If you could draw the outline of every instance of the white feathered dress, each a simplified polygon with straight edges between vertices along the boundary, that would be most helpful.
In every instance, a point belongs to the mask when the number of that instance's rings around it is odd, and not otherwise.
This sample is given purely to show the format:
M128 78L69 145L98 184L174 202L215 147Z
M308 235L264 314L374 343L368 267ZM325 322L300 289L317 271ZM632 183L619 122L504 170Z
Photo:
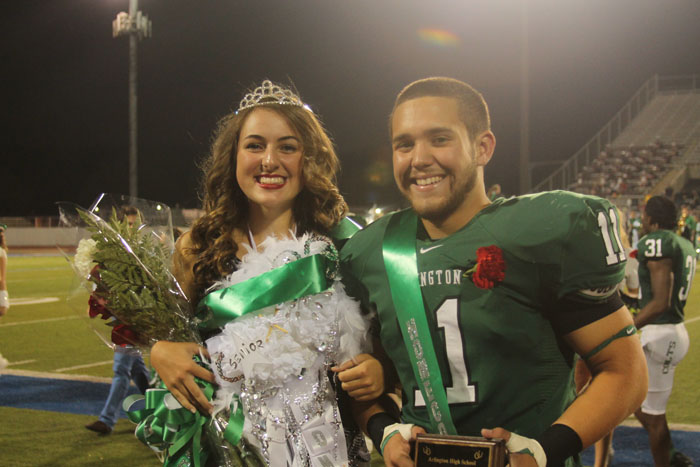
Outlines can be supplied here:
M330 290L252 312L226 324L220 334L206 340L218 386L214 403L216 410L226 409L241 401L245 418L243 437L248 444L254 446L270 466L348 466L348 451L335 393L328 376L328 369L370 349L369 320L361 313L358 303L347 296L341 283L336 279ZM214 291L242 282L302 257L335 250L328 238L305 234L301 237L281 240L269 237L256 249L251 248L233 273L212 287Z

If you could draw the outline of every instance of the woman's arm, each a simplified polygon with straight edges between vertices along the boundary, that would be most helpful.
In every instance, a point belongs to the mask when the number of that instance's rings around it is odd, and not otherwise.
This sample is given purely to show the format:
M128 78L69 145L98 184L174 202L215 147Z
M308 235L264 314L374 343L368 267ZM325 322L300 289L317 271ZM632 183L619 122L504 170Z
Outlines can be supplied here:
M214 383L215 379L213 373L199 365L192 359L196 355L201 355L208 359L209 355L206 349L193 342L177 342L159 341L151 348L150 360L151 364L157 372L168 389L184 408L194 413L197 410L206 413L211 413L213 407L195 381L195 377Z
M210 413L213 407L194 380L194 376L213 383L215 383L214 374L199 365L192 359L195 355L209 356L205 348L193 342L185 343L177 342L159 341L151 348L150 362L161 378L163 382L184 408L194 412L198 409L203 412ZM185 233L178 240L173 260L173 274L188 298L192 300L195 296L195 290L193 269L195 257L190 253L191 242L189 233Z

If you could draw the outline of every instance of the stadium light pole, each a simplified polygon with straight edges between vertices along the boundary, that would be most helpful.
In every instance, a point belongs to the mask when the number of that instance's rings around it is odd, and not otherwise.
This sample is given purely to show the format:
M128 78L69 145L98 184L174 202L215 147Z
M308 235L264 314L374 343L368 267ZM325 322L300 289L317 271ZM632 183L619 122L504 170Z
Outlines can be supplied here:
M137 149L138 135L137 126L138 122L137 115L137 53L138 41L151 35L152 25L150 20L138 10L138 0L129 0L129 12L120 12L112 23L113 29L113 37L129 36L129 194L133 197L138 197L138 153Z
M529 57L529 31L528 0L521 0L521 60L520 93L520 175L520 194L526 194L530 192L531 188L530 149L530 122L529 118L530 108Z

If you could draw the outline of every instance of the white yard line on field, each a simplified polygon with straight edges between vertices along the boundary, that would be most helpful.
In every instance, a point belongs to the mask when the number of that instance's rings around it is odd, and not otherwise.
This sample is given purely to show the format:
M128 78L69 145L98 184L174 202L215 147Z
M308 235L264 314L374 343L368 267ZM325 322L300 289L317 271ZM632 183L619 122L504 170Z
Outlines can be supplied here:
M700 425L692 424L668 423L669 427L673 430L689 431L696 432L700 432ZM641 424L632 416L631 416L619 425L625 426L632 427L641 427Z
M56 302L60 300L58 297L40 297L36 298L12 298L8 300L11 306L31 305Z
M12 366L25 364L32 363L38 361L35 359L31 359L29 360L25 360L13 362L9 362L8 365L8 366Z
M700 320L700 317L696 317L691 319L685 320L684 324L685 323L686 324Z
M23 370L14 370L7 369L0 371L0 374L39 378L46 378L64 380L84 381L100 383L111 383L112 378L106 377L99 377L84 375L65 374L46 372L42 372Z
M12 285L16 283L31 282L37 282L40 280L35 277L31 277L27 278L16 278L8 279L7 282ZM40 281L57 280L64 280L64 276L47 276L41 278Z
M113 362L113 358L109 360L100 362L98 362L87 364L79 365L53 370L53 371L57 373L61 373L72 370L87 368L89 368L97 366L101 366L114 363Z
M75 319L82 318L79 316L66 316L64 317L50 318L37 320L25 321L10 323L0 324L0 327L5 327L23 325L43 323L50 322Z

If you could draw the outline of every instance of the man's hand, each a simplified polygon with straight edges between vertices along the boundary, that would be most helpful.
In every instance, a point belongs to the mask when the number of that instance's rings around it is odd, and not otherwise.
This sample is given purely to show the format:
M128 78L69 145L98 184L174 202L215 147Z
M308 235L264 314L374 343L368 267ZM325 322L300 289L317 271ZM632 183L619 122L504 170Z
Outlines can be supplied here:
M360 354L345 362L338 366L330 368L338 374L338 378L342 383L341 387L354 399L360 401L370 401L375 399L384 393L384 373L381 363L370 354Z
M414 426L411 431L411 436L410 440L406 440L400 433L397 433L390 438L385 445L382 454L386 467L413 467L414 462L410 455L411 446L415 443L416 435L422 433L427 433L422 427Z
M193 343L159 341L151 348L150 360L151 364L157 372L168 389L184 408L194 413L198 410L203 413L210 414L214 408L195 381L194 376L215 384L214 374L197 364L191 357L200 354L206 358L210 356L205 348Z
M517 453L517 451L522 449L522 447L514 447L511 438L511 432L499 427L492 429L482 429L481 432L482 436L486 438L500 438L506 441L506 447L509 452L509 467L538 467L538 463L534 456L526 453ZM520 437L520 439L537 443L537 442L528 438ZM530 451L534 453L535 449L531 447ZM508 445L510 441L511 446Z

